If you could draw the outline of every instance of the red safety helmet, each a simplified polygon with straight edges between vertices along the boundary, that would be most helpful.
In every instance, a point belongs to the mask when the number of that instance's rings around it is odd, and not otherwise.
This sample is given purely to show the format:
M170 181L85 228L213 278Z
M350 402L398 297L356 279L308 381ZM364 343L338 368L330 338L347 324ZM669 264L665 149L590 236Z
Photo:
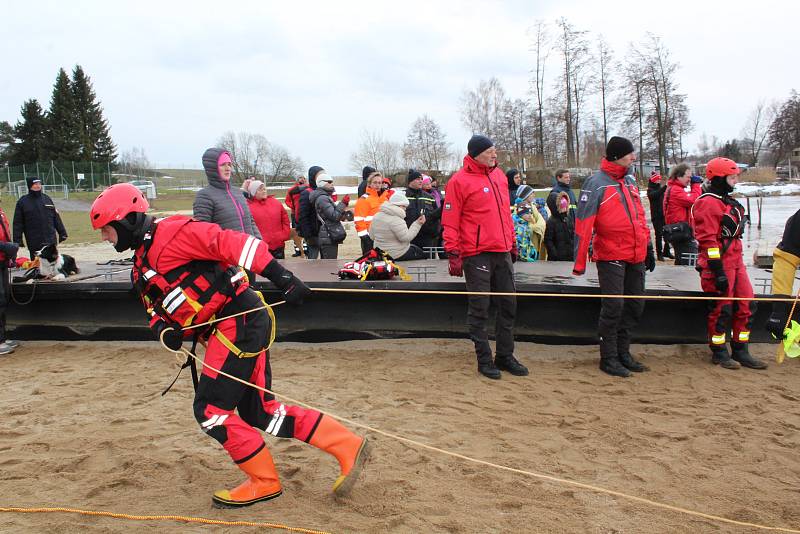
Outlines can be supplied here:
M718 157L709 161L706 167L706 178L711 179L715 177L724 177L732 175L738 175L741 171L735 162L728 158Z
M142 192L130 183L119 183L111 186L100 194L92 204L90 212L91 223L94 229L99 229L113 221L121 220L128 214L134 212L145 213L150 206Z

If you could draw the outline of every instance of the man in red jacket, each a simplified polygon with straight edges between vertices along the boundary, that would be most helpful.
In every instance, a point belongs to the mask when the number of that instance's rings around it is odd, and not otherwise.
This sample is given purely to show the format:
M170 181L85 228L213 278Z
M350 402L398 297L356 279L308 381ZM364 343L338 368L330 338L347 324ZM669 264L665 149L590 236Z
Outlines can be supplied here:
M610 139L599 171L589 178L583 185L578 202L576 229L574 275L584 275L588 250L591 241L593 253L592 260L596 262L601 295L644 295L645 270L654 271L655 258L638 188L629 168L636 159L632 143L627 139L615 136ZM647 371L647 367L634 359L630 353L631 330L638 322L644 310L644 299L603 298L601 304L598 330L600 337L600 369L613 376L628 377L633 372Z
M513 221L509 207L509 196L506 176L497 166L497 152L493 142L487 137L475 134L468 143L468 154L464 158L464 166L447 182L442 217L444 246L449 260L449 273L453 276L464 276L468 292L515 292L513 265L517 255ZM491 348L488 342L487 326L490 296L472 295L468 299L468 328L477 353L478 371L488 378L500 379L502 369L516 376L526 376L529 370L514 357L513 327L517 302L513 296L498 296L490 298L497 308L496 331L496 357L493 361Z
M133 283L150 317L150 326L167 348L178 352L185 337L199 335L206 345L204 362L216 370L204 366L195 392L194 414L203 431L218 441L248 478L244 483L231 490L218 490L212 497L213 505L220 508L240 507L277 497L283 492L272 458L259 429L277 437L298 439L331 454L340 462L341 474L334 485L334 492L340 494L349 490L362 463L366 439L355 435L334 419L316 411L278 402L273 396L218 373L218 371L270 390L272 377L267 348L271 326L269 316L264 309L248 312L263 305L263 298L250 288L245 270L261 273L281 290L287 303L298 304L310 294L310 289L272 257L265 242L252 236L182 216L173 216L158 220L147 214L148 204L141 192L129 183L112 185L97 197L90 210L91 225L119 251L134 249ZM200 330L183 330L189 326L206 322L214 317L228 317Z

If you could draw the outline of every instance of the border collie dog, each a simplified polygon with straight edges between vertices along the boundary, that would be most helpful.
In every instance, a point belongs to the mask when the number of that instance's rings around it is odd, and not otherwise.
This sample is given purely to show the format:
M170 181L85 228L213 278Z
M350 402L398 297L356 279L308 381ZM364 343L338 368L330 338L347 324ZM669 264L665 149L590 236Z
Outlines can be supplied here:
M79 273L80 272L73 257L65 254L59 254L56 244L48 244L41 248L36 254L40 261L38 278L42 278L56 281L63 280L68 276Z

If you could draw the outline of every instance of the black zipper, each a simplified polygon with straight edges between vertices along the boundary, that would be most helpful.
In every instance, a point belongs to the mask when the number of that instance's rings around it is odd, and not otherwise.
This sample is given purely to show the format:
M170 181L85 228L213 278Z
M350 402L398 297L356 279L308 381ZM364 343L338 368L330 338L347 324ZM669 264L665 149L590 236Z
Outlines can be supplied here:
M498 216L500 220L503 232L504 245L507 245L505 235L505 224L502 216L502 212L500 207L500 203L498 197L498 192L495 186L490 177L491 170L486 175L493 193L494 198L495 198Z
M479 242L481 227L479 224L477 227L476 243L475 244L476 251L477 250L479 243Z

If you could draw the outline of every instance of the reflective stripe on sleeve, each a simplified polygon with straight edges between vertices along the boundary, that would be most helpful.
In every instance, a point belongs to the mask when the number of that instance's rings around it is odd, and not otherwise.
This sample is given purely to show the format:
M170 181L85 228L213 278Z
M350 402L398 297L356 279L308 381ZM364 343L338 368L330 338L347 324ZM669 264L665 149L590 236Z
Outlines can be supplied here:
M364 236L369 234L368 230L361 230L363 231L359 231L357 235L360 236L358 237Z
M245 262L249 253L250 249L253 245L254 240L255 242L255 237L249 236L245 244L242 249L238 264L239 265L246 268L245 266Z

